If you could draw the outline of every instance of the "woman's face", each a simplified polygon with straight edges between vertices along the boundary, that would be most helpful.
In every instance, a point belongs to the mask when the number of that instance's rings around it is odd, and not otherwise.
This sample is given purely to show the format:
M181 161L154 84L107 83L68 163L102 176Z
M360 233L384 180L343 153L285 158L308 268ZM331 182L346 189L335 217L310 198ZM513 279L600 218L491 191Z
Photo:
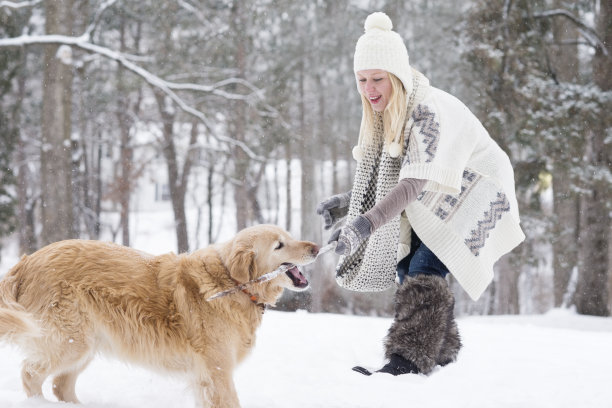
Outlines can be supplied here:
M379 112L383 112L387 105L390 99L392 91L391 81L387 72L387 71L376 69L358 71L356 74L359 86L359 90L362 95L367 98L370 103L373 110Z

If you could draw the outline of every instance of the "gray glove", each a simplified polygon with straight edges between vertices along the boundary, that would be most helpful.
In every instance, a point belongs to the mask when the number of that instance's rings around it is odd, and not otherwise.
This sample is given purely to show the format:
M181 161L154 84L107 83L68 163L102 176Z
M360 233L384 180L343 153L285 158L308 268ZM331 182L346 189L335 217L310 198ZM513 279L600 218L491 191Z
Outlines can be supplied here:
M372 224L365 216L359 215L349 223L343 227L335 231L331 236L328 242L338 241L335 251L338 255L351 255L355 253L357 249L372 233Z
M324 218L324 228L329 229L339 220L347 215L349 207L351 195L351 191L344 193L335 195L330 197L319 204L316 209L316 212Z

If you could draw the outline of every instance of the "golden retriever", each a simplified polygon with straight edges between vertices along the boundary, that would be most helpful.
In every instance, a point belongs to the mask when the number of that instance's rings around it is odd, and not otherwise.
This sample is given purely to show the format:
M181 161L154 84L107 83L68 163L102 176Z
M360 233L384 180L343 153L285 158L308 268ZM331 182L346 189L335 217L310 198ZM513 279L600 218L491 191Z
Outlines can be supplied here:
M22 370L23 385L28 396L42 396L42 385L47 376L53 376L53 392L60 401L78 402L75 392L75 381L97 352L109 353L125 361L140 364L153 369L185 374L196 392L196 399L202 407L239 407L232 376L234 369L254 346L256 330L260 324L265 305L274 305L284 289L301 290L308 288L308 281L296 266L312 262L320 251L315 243L294 240L285 230L272 225L257 225L243 230L227 243L212 245L189 254L154 256L112 243L82 240L68 240L51 244L20 260L0 282L0 338L17 344L26 354ZM291 269L266 282L253 284L248 289L209 301L205 300L217 293L255 279L278 268L287 263Z

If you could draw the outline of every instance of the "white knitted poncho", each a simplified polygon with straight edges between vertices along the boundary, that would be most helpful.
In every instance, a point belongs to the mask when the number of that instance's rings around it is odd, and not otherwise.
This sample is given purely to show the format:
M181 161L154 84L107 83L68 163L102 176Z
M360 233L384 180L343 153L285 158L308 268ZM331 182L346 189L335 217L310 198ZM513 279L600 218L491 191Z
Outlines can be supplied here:
M493 279L493 265L498 259L521 243L525 237L520 227L519 213L515 192L513 168L507 155L491 138L480 122L462 102L445 92L431 86L427 95L412 112L413 125L404 144L404 157L399 178L415 178L428 180L421 195L405 209L400 221L401 226L398 260L408 254L410 246L410 225L422 240L446 266L472 299L477 300Z
M397 262L409 253L412 227L422 240L446 266L472 299L477 300L493 278L493 266L496 261L523 241L525 237L521 229L515 192L513 168L507 155L491 138L480 122L464 104L452 95L430 86L423 75L414 70L414 103L407 108L410 113L403 133L402 156L395 160L389 157L381 141L369 145L356 173L348 216L348 221L372 208L401 178L414 178L427 180L422 193L400 215L378 229L360 246L355 254L340 258L336 271L336 281L347 289L361 291L380 291L392 286ZM375 127L375 136L383 131ZM397 245L397 258L393 259Z

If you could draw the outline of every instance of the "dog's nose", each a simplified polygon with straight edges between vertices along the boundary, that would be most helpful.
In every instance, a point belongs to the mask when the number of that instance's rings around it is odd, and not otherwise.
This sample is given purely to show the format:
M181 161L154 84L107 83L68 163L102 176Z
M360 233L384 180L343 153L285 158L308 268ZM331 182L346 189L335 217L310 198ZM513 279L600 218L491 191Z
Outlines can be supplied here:
M314 244L311 247L311 254L316 257L318 254L320 249L318 245Z

